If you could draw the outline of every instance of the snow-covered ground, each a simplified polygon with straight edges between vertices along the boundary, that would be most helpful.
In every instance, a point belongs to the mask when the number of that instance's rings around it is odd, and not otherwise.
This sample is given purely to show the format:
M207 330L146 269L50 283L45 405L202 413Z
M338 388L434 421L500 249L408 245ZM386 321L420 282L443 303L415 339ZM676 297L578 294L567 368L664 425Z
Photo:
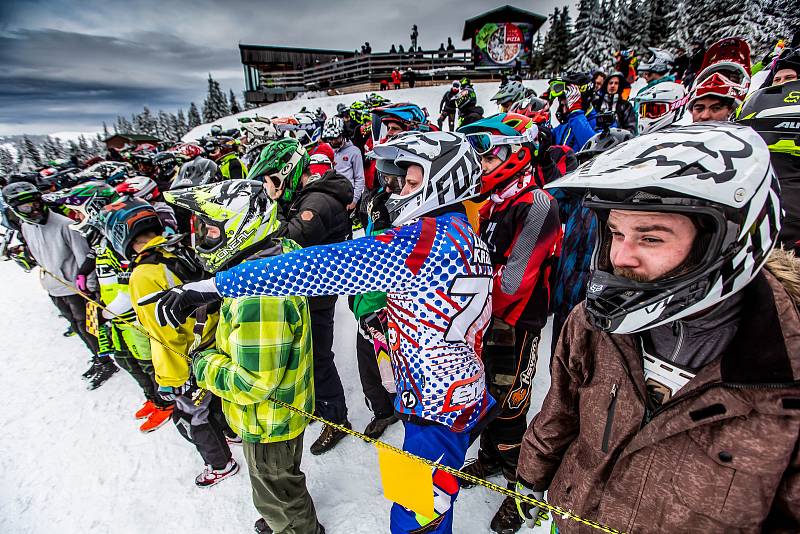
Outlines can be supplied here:
M224 130L239 126L238 118L258 115L264 117L287 116L297 112L304 106L313 111L320 106L328 116L336 115L336 106L341 103L348 105L365 97L365 93L352 93L342 95L313 98L301 98L284 102L278 102L225 117L212 123L201 125L191 130L183 137L183 141L193 141L209 133L212 124L220 124ZM441 85L384 91L376 91L376 93L395 102L412 102L428 110L432 123L436 121L442 96L452 82ZM487 116L499 111L497 105L490 100L499 87L499 82L493 83L476 83L475 87L478 104L483 107ZM547 80L524 81L525 87L531 87L540 95L547 87Z
M0 338L3 344L0 386L6 406L0 415L3 437L0 441L0 532L12 534L35 533L125 534L163 532L212 533L249 533L258 514L253 507L246 470L210 489L196 489L193 480L202 468L202 460L170 423L150 434L141 434L133 414L143 400L132 378L122 370L97 391L87 391L80 375L86 368L87 351L78 338L61 337L66 325L38 283L36 271L27 275L12 262L0 262L1 288L8 305L0 307ZM383 498L374 447L349 436L332 451L321 456L312 456L307 449L320 432L320 424L313 424L306 432L302 467L320 519L329 534L373 534L388 531L390 502ZM370 418L361 393L355 357L355 322L342 297L337 308L335 346L338 369L345 386L351 423L362 431ZM489 522L503 497L481 487L463 490L455 506L455 533L490 533ZM549 383L549 326L541 342L532 413L538 410ZM402 441L402 424L390 426L384 439L398 447ZM234 457L245 466L241 447L234 447ZM550 528L540 527L533 532L548 532Z

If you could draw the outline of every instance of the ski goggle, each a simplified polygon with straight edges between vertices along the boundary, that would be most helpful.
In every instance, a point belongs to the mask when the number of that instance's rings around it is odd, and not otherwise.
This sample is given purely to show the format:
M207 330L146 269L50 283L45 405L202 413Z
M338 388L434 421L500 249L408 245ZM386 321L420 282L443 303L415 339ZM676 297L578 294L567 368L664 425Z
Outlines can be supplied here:
M639 104L639 116L643 118L655 119L666 115L670 110L670 104L663 102L648 102Z
M399 194L405 186L406 181L406 177L404 176L388 174L382 172L378 172L377 174L379 183L387 192L395 194Z
M225 233L222 226L210 221L206 221L203 217L194 214L190 220L193 240L192 247L201 247L208 250L218 246L224 241ZM219 234L215 237L209 237L210 233ZM209 232L211 225L217 230Z
M13 212L14 211L22 215L29 215L35 212L40 212L43 210L43 206L42 202L37 200L32 201L20 204L13 208Z
M567 83L561 80L551 80L549 83L549 95L552 97L557 97L565 94Z
M482 156L488 154L496 155L496 152L501 148L510 145L520 145L526 143L533 143L535 140L527 135L519 136L508 136L485 133L466 134L466 139L478 155Z

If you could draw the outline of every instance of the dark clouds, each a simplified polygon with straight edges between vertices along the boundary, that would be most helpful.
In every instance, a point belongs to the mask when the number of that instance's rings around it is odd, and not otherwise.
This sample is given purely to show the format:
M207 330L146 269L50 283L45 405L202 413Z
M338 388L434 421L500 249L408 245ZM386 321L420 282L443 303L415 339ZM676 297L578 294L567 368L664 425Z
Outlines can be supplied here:
M368 40L376 51L387 50L392 43L408 43L411 24L418 24L421 46L434 49L450 35L458 48L464 20L496 6L483 0L393 1L340 0L336 1L209 1L129 0L125 2L44 0L4 1L0 14L0 134L21 133L46 133L65 130L97 131L102 121L113 122L115 115L139 111L143 106L174 111L194 100L199 106L204 96L208 73L239 95L244 85L238 43L313 47L352 50ZM545 0L532 7L530 1L509 3L547 15L555 6L575 0Z

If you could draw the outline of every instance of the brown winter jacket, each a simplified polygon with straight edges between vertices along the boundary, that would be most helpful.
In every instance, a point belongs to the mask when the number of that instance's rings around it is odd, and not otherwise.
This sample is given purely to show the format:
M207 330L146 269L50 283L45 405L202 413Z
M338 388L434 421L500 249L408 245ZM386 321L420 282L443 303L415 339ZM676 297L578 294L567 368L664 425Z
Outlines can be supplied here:
M548 501L578 515L627 532L800 532L800 317L795 303L800 296L800 271L795 260L779 251L773 254L769 271L764 270L743 291L743 317L738 332L722 356L706 366L644 425L646 394L638 338L633 335L611 335L594 329L588 324L583 303L571 313L564 327L551 364L552 383L542 408L525 433L517 475L537 490L548 490ZM562 532L593 532L591 528L557 516L556 521Z

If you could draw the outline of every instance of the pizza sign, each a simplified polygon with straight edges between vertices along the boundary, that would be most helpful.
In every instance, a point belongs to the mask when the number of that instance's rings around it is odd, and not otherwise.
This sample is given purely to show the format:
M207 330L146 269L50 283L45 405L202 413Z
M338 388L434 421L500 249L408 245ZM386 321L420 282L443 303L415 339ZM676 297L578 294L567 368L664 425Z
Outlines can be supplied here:
M506 23L487 23L476 33L475 44L482 54L481 63L488 66L492 64L501 65L512 63L518 59L527 59L523 53L530 41L531 32L528 24Z

